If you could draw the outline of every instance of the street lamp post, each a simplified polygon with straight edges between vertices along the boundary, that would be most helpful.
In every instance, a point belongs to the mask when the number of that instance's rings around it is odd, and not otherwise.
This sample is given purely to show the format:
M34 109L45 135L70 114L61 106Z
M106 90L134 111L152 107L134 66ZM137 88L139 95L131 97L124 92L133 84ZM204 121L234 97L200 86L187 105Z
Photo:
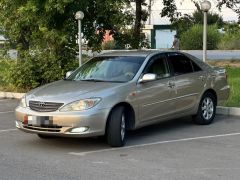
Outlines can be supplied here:
M82 11L78 11L75 15L75 19L78 20L78 36L79 52L79 68L82 64L82 43L81 28L81 21L84 17L84 13Z
M203 33L203 61L205 62L207 58L207 13L210 9L211 7L211 3L208 1L206 0L201 3L201 8L204 14L204 18Z

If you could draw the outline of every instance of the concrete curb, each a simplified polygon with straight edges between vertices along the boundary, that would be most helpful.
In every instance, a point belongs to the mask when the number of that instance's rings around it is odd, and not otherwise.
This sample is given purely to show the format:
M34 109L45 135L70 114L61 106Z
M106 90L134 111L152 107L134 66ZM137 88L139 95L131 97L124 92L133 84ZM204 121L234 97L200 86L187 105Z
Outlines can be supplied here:
M9 98L16 99L20 99L26 94L24 93L18 93L8 92L4 92L0 91L0 98Z
M220 106L218 107L217 108L217 112L215 113L222 115L227 115L236 116L240 116L240 108L232 107L224 107Z
M225 107L219 106L217 107L217 111L216 113L220 115L225 115L240 116L240 108L230 107ZM21 93L5 92L1 92L0 90L0 98L6 98L21 99L25 94L26 93Z

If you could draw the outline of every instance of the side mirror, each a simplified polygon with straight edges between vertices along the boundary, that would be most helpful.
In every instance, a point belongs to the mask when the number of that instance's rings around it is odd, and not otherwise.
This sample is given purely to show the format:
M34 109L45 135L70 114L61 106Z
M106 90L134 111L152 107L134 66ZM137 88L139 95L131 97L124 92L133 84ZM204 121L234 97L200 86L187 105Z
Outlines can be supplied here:
M74 71L69 71L66 73L66 77L64 78L68 78L73 72Z
M143 83L153 81L157 79L157 75L156 74L148 73L146 74L142 75L144 76L139 80L139 83Z

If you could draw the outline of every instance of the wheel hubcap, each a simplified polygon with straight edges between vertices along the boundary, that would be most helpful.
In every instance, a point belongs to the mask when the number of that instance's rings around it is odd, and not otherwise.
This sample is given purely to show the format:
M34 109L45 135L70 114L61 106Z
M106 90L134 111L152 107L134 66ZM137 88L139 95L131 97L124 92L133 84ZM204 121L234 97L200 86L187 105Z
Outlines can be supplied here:
M124 140L125 136L125 127L126 129L125 121L125 117L126 116L122 115L121 122L121 139Z
M213 115L214 111L214 104L211 98L208 97L204 99L202 103L202 116L207 120L211 119Z

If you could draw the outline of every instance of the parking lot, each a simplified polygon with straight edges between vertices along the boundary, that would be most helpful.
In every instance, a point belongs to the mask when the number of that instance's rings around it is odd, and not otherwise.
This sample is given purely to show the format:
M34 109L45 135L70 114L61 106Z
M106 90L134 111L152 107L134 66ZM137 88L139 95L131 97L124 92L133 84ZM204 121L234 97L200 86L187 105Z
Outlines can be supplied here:
M54 138L46 140L40 139L35 135L23 133L15 128L15 123L14 108L18 105L18 100L0 99L0 179L47 179L84 179L90 180L101 179L103 180L120 179L148 179L174 179L178 180L209 179L234 179L238 180L240 175L240 117L217 116L214 123L209 126L201 126L193 124L189 117L169 121L137 130L128 134L128 140L126 146L122 148L111 148L100 138L75 139L61 138Z

